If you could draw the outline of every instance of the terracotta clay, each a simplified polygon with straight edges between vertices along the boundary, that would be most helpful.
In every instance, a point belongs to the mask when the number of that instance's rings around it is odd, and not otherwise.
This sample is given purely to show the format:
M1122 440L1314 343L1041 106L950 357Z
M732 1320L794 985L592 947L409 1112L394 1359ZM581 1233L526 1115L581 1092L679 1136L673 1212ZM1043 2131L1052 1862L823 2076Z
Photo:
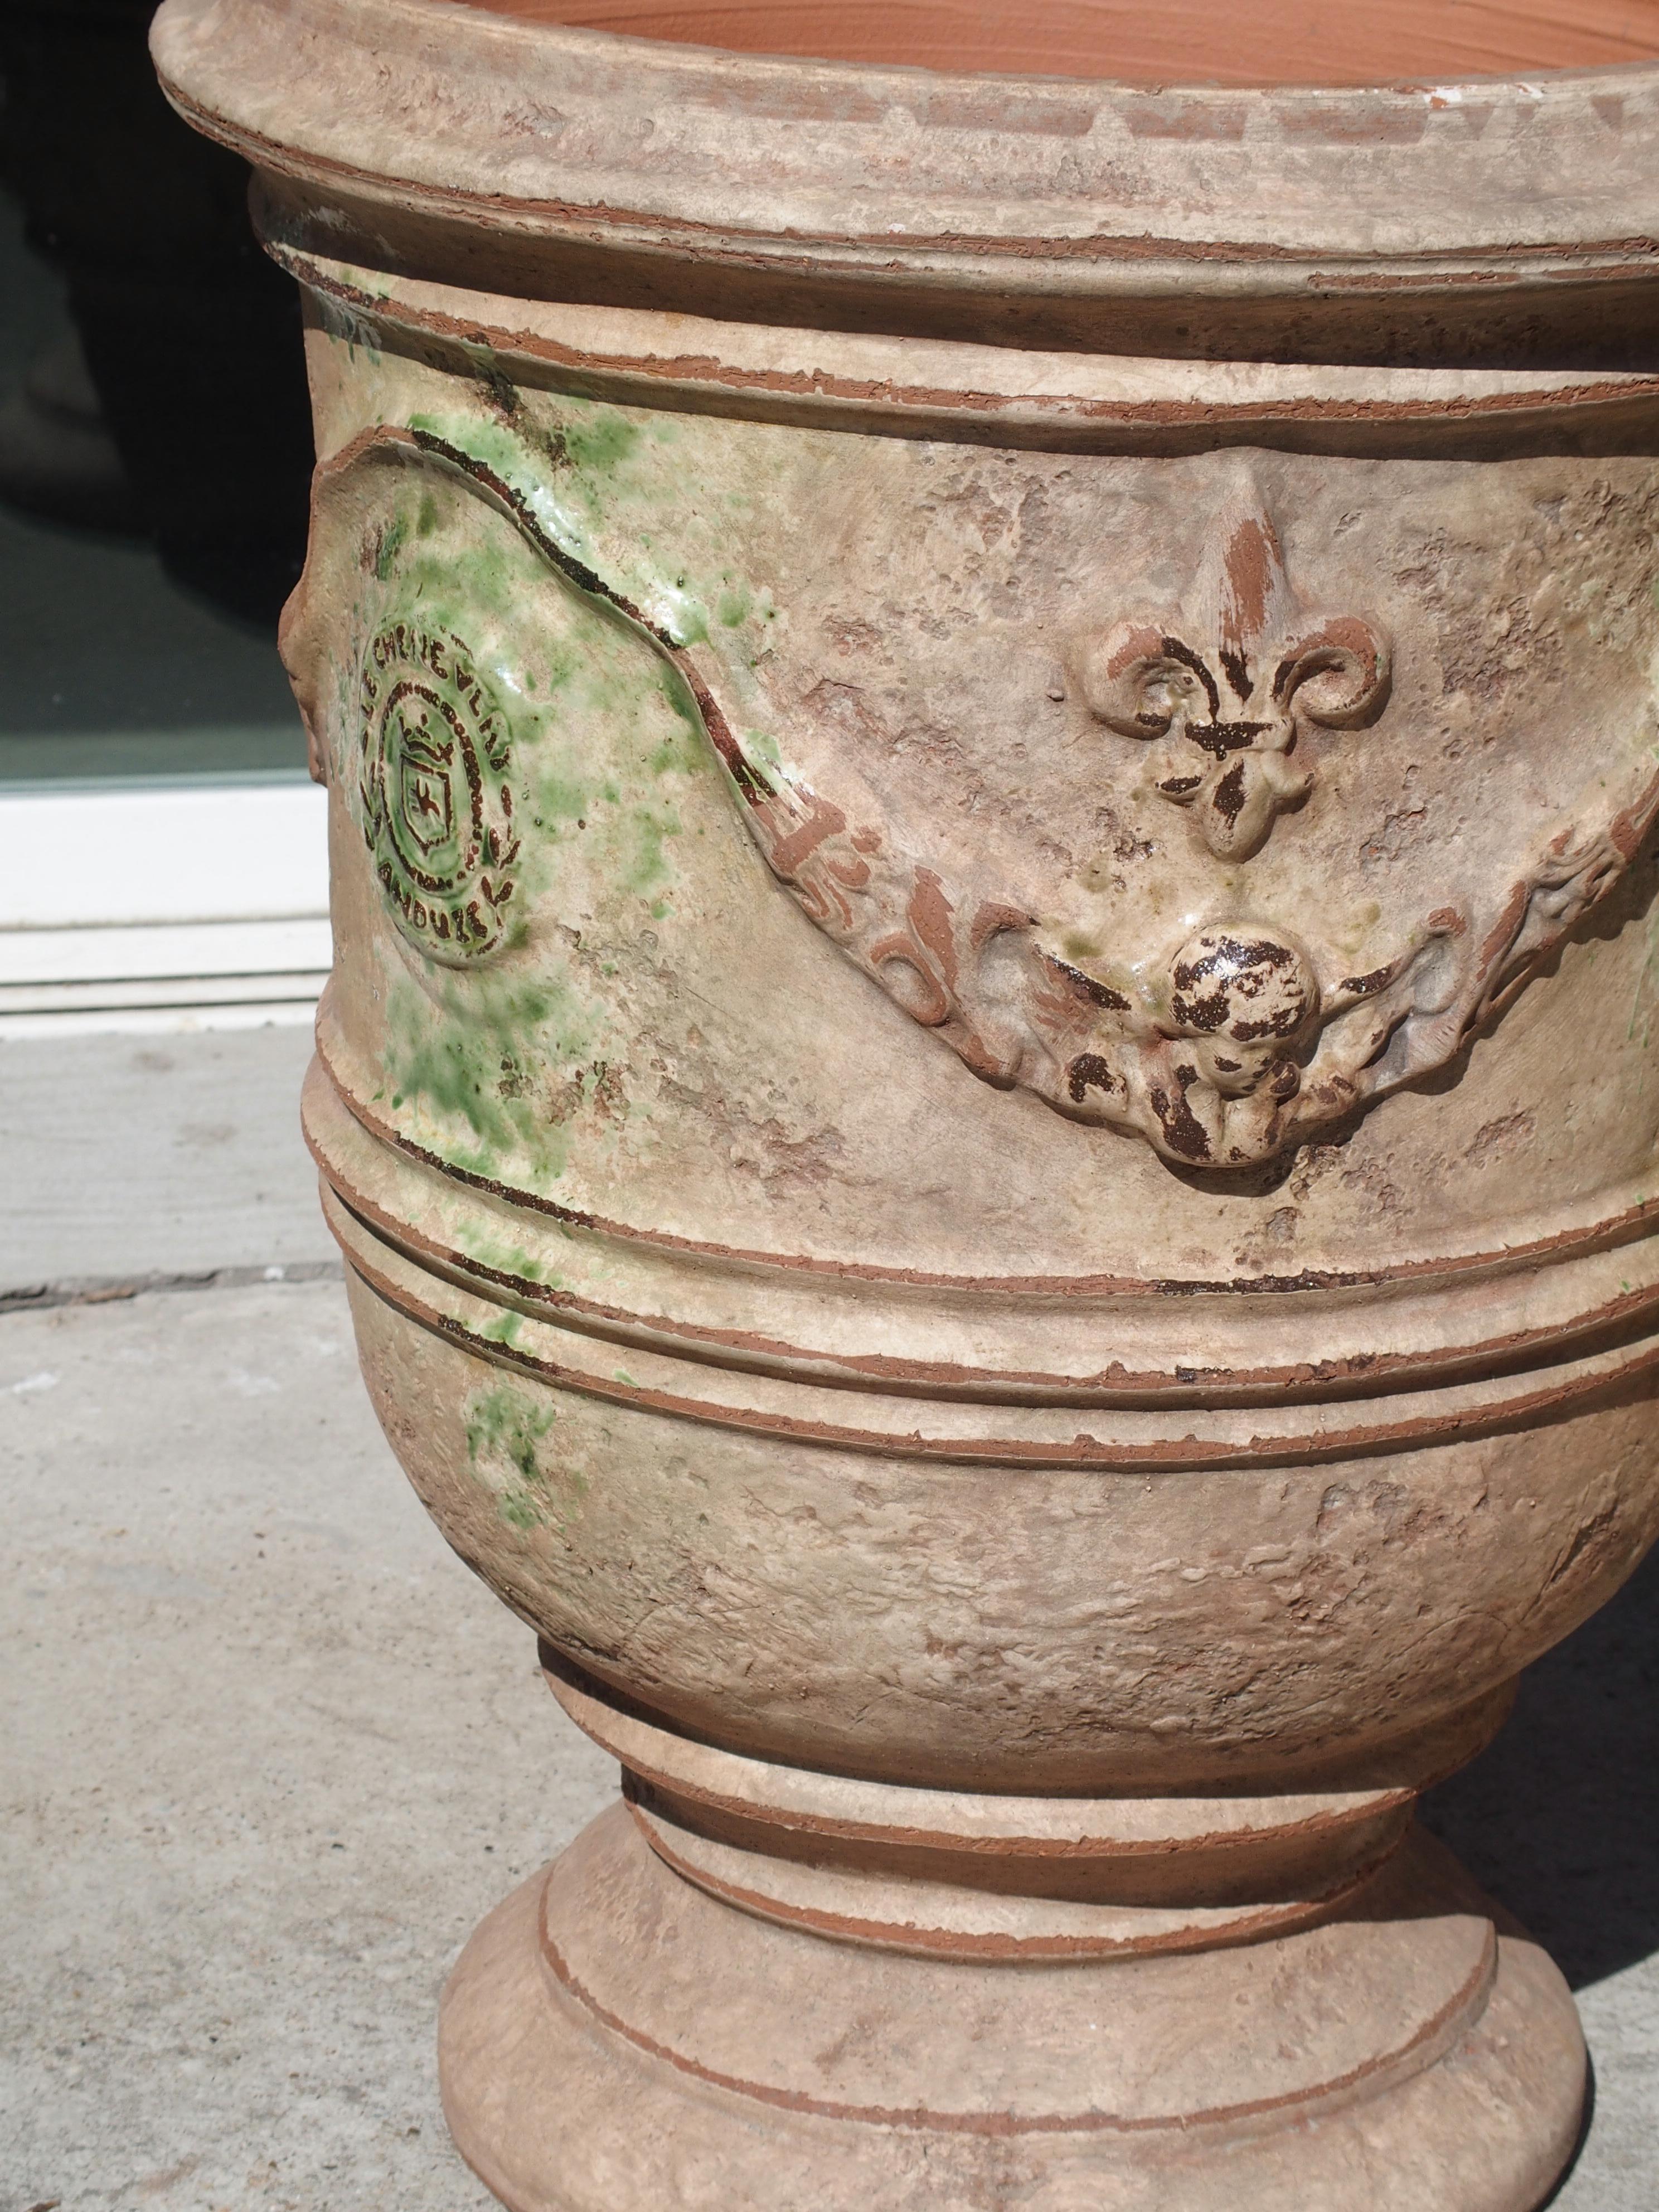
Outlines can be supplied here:
M1389 0L1358 9L1348 0L1261 0L1245 9L1230 0L1170 0L1153 9L1139 0L1045 0L1042 6L984 0L701 0L701 4L661 5L648 0L468 0L466 3L521 19L750 52L925 66L931 69L1049 74L1156 84L1367 84L1395 78L1605 67L1659 56L1659 7L1647 0L1555 0L1542 8L1495 0Z
M168 0L155 48L175 104L256 163L264 240L305 290L319 447L310 556L283 642L332 810L336 959L305 1105L377 1409L448 1540L536 1632L553 1693L623 1766L624 1801L478 1930L444 2000L444 2097L461 2150L514 2212L646 2207L1531 2212L1571 2154L1584 2087L1577 2016L1551 1964L1412 1823L1416 1796L1490 1740L1523 1668L1608 1597L1659 1531L1654 1072L1659 378L1644 366L1659 295L1659 70L1364 91L1171 92L727 56L404 0Z

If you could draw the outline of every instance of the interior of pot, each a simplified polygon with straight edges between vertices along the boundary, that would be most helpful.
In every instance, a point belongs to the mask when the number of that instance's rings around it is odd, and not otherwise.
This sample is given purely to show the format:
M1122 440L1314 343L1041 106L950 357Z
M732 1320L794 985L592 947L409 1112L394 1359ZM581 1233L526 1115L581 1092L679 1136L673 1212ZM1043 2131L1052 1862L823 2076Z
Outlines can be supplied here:
M1350 85L1558 69L1597 68L1659 57L1659 0L469 0L469 3L521 18L730 50L962 70L1068 76L1140 83Z

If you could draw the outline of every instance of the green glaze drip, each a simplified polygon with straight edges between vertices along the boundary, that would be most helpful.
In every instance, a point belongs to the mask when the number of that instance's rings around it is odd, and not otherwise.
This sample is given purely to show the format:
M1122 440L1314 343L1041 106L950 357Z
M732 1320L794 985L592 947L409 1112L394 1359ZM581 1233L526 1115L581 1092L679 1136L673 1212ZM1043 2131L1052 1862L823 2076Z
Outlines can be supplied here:
M540 1450L557 1419L553 1407L539 1404L507 1383L473 1393L464 1409L469 1459L477 1474L495 1492L499 1518L521 1532L544 1527L567 1528L570 1516L558 1511L560 1491L579 1498L588 1488L585 1478L576 1471L550 1468L544 1464Z
M547 1280L543 1264L518 1244L499 1240L477 1222L464 1218L453 1231L457 1246L471 1260L495 1276L504 1276L525 1283L541 1284ZM501 1336L501 1340L509 1343L516 1340L516 1326L514 1336Z
M632 852L624 864L621 880L627 890L641 895L665 879L670 873L663 851L664 840L681 835L680 824L671 809L663 809L660 813L641 808L634 815L630 823ZM654 917L660 920L662 915L655 905L652 909Z
M580 469L602 472L614 469L631 456L641 441L641 430L616 409L573 398L567 404L569 410L562 432L562 446L571 462Z
M409 526L405 518L400 515L394 518L383 534L376 557L375 572L378 580L383 583L389 580L393 572L398 555L409 533Z
M433 969L430 996L409 980L394 982L388 994L385 1060L394 1112L421 1103L432 1125L423 1134L441 1158L464 1172L494 1179L514 1157L526 1162L540 1179L554 1180L564 1171L567 1142L562 1122L550 1117L543 1102L550 1077L592 1057L593 1022L566 986L545 976L532 984L507 982L485 975L458 975ZM471 1133L471 1145L460 1136L458 1123Z

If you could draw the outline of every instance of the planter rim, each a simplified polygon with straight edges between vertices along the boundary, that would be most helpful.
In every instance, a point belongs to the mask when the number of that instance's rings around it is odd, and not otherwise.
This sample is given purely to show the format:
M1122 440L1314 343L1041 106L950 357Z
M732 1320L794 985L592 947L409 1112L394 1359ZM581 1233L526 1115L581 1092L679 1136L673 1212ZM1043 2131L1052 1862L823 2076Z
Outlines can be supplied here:
M164 87L185 116L253 161L323 196L398 205L471 229L728 258L800 278L864 266L896 282L985 270L1027 291L1145 291L1161 272L1191 293L1420 286L1437 282L1538 285L1655 268L1659 249L1659 64L1367 88L1150 88L1085 79L953 75L921 69L742 54L549 25L439 0L166 0L151 37Z

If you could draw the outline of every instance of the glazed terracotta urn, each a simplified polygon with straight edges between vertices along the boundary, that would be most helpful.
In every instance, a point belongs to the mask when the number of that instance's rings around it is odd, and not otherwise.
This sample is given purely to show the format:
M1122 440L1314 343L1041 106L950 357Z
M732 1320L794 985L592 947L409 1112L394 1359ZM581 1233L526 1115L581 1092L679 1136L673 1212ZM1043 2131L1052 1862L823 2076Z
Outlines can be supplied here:
M1659 811L1659 6L1041 5L443 4L443 0L167 0L154 48L174 105L255 167L257 224L305 296L318 448L309 557L283 643L331 808L336 958L305 1108L380 1418L443 1534L533 1632L556 1698L622 1765L622 1800L478 1929L443 1999L442 2092L460 2151L514 2212L1531 2212L1572 2154L1586 2072L1575 2008L1555 1967L1413 1820L1417 1796L1491 1739L1522 1668L1609 1597L1659 1529L1656 813Z

